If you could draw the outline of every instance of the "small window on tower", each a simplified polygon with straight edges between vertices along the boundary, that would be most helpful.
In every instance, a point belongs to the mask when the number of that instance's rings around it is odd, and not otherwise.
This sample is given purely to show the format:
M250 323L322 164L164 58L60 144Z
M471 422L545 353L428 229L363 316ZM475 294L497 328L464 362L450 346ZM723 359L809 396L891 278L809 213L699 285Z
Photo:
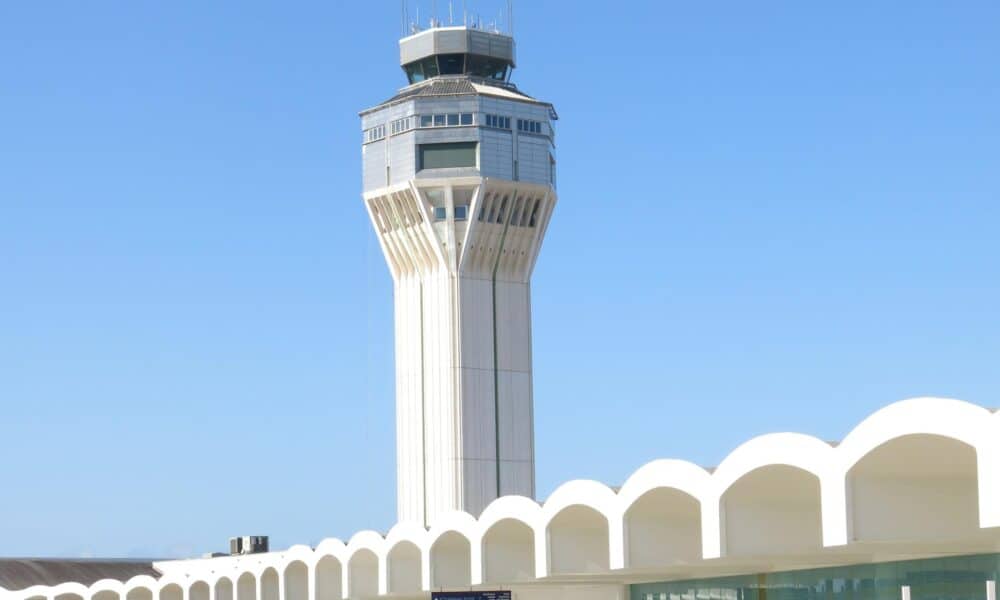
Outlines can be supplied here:
M454 208L454 219L457 221L463 221L467 220L468 216L468 205L456 205Z
M442 221L446 220L446 207L434 207L434 217L435 221Z

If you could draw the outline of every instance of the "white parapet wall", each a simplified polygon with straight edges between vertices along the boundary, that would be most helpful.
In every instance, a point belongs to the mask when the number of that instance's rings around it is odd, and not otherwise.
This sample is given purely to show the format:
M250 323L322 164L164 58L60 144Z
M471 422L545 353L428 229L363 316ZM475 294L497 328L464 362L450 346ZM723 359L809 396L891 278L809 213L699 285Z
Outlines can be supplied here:
M126 582L104 580L88 587L72 583L5 593L15 600L334 600L383 596L425 598L430 590L511 589L519 600L566 597L622 600L630 583L943 555L1000 552L1000 413L958 400L923 398L894 403L865 419L838 445L787 432L757 437L737 448L713 471L679 460L657 460L637 470L618 491L595 481L572 481L560 487L543 503L513 495L493 501L477 519L466 513L450 513L429 530L415 523L401 523L384 535L364 530L346 542L328 538L315 548L297 545L283 552L155 563L162 578L138 577Z

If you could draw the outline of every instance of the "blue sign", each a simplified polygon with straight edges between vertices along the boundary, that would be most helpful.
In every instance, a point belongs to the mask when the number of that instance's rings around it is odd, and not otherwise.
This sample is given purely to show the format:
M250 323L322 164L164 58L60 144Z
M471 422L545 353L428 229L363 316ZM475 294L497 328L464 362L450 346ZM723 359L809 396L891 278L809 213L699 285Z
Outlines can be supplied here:
M456 592L432 592L432 600L512 600L511 591L478 591Z

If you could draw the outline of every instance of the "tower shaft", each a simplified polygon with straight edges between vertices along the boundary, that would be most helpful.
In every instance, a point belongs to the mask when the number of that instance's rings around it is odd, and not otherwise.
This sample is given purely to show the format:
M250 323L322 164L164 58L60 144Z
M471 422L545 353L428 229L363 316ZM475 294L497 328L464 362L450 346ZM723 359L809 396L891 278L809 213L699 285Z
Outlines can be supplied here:
M489 502L502 495L534 496L534 447L531 354L530 276L555 198L550 187L474 179L411 183L367 195L366 202L394 279L396 340L398 500L399 519L431 523L436 516L457 509L478 515ZM446 205L454 206L455 189L468 190L471 183L471 214L477 216L458 228L445 220L442 232L464 231L464 239L440 238L425 200L427 193L441 190Z

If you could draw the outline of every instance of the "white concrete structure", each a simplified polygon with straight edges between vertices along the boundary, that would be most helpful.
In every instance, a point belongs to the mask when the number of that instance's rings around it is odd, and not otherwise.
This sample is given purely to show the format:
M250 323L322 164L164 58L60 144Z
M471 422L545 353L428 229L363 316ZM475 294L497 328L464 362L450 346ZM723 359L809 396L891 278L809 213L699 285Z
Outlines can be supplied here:
M553 107L522 94L506 80L514 62L511 37L459 26L419 32L400 41L401 62L413 83L389 100L363 113L364 200L394 281L396 342L398 519L432 525L440 515L458 510L478 515L490 501L505 494L534 496L534 454L530 301L530 279L555 201Z
M103 581L87 587L71 583L8 594L15 600L331 600L385 596L423 598L436 589L512 589L517 599L552 598L622 599L631 583L953 555L1000 553L1000 413L956 400L921 398L892 404L866 419L836 445L806 435L785 433L760 436L738 447L714 471L680 460L657 460L638 469L618 491L594 481L573 481L562 486L543 503L515 495L493 501L478 519L464 512L445 515L430 529L413 522L400 523L384 535L370 531L359 532L346 543L331 538L312 548L301 546L266 554L156 563L161 579L141 577L125 582ZM983 580L983 597L996 586Z

